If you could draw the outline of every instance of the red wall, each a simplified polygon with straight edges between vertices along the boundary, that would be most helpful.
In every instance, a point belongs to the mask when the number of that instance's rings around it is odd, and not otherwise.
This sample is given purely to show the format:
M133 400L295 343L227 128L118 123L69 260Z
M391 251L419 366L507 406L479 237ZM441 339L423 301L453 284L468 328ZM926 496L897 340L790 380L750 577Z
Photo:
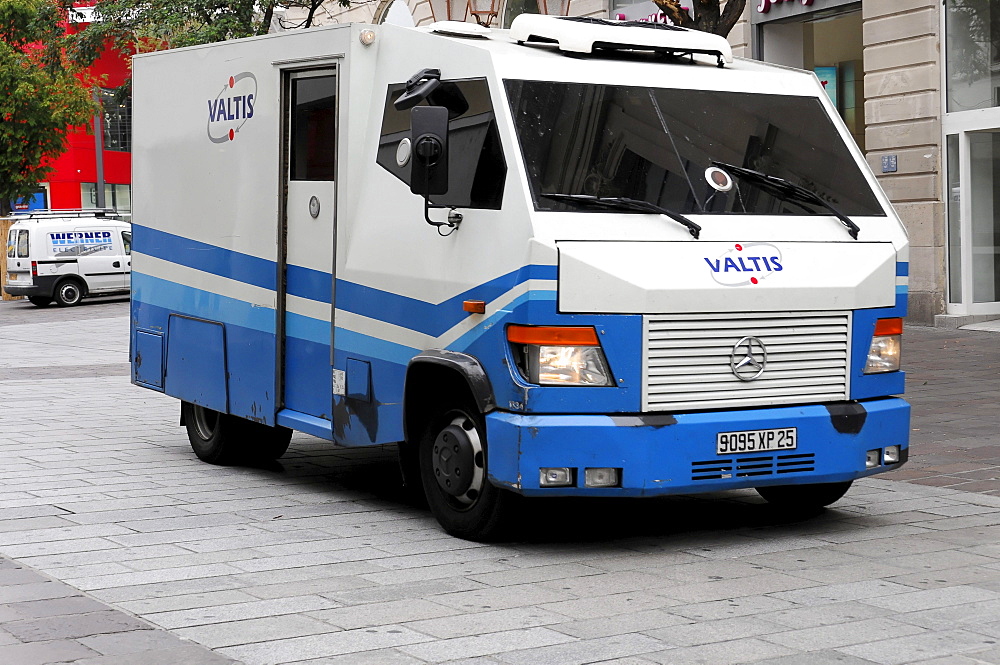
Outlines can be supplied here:
M91 126L84 128L72 128L68 133L68 150L52 162L55 169L48 177L50 193L49 208L78 208L82 207L81 194L81 183L97 183L95 139ZM103 88L118 88L130 77L130 63L128 54L106 50L90 69L91 73L104 76ZM105 150L103 154L105 182L109 184L131 184L131 153ZM78 7L93 6L95 2L91 0L74 3ZM83 29L87 24L72 24L69 30Z

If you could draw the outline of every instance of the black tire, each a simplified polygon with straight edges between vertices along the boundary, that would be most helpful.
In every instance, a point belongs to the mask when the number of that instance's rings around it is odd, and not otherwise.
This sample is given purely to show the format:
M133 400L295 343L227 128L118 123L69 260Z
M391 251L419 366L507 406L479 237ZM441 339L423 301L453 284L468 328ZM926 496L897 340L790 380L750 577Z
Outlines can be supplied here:
M459 408L440 413L430 419L419 441L418 458L420 475L426 499L432 513L447 533L460 538L479 542L493 540L502 535L511 507L513 496L491 484L487 476L488 455L485 428L481 415L473 408L464 405Z
M276 460L283 456L289 447L292 431L284 427L271 427L189 403L182 402L182 414L192 448L199 459L209 463L222 465L255 460Z
M811 510L825 507L841 499L847 492L852 485L852 481L844 482L762 487L755 488L758 494L769 503L783 508L803 510Z
M65 279L58 283L54 291L53 296L56 303L62 307L66 307L78 305L82 299L84 294L84 290L81 284L75 279Z
M207 463L223 465L233 463L240 458L239 426L231 416L194 404L182 402L182 415L192 448L198 458Z
M38 307L45 307L52 303L52 298L41 296L29 296L28 299L30 303Z
M273 427L248 421L244 421L247 425L246 432L251 441L250 455L262 460L276 460L282 457L287 451L293 433L291 429L279 426Z

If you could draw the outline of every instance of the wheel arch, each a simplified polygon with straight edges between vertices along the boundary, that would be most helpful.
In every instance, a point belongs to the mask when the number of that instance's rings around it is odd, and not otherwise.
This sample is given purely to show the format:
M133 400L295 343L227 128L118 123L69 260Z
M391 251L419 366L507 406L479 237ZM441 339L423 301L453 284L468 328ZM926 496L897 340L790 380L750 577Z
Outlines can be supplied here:
M67 282L74 282L80 288L81 294L81 298L89 296L89 287L86 280L82 276L74 274L69 274L67 275L61 276L54 282L53 289L53 295L54 297L61 285Z
M496 409L492 385L481 363L474 357L463 353L445 350L428 350L414 357L408 365L404 388L404 438L409 442L421 432L433 409L428 407L435 405L455 403L448 398L470 397L474 407L484 414Z

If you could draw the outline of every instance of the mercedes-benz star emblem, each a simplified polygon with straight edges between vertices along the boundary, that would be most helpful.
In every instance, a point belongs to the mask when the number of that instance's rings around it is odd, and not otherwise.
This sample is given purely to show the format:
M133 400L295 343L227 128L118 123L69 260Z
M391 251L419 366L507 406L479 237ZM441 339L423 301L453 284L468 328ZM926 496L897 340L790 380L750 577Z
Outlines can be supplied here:
M730 364L733 373L739 380L747 382L752 381L760 377L765 370L767 362L767 353L763 342L757 337L748 336L742 338L735 344L731 353Z

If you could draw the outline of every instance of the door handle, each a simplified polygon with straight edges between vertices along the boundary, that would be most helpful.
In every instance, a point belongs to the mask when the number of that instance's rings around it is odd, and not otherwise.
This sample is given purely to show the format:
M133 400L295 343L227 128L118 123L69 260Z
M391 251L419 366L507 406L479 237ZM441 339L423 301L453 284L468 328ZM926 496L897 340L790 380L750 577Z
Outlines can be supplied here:
M114 261L112 265L116 268L120 268L121 266L121 265L120 261Z

